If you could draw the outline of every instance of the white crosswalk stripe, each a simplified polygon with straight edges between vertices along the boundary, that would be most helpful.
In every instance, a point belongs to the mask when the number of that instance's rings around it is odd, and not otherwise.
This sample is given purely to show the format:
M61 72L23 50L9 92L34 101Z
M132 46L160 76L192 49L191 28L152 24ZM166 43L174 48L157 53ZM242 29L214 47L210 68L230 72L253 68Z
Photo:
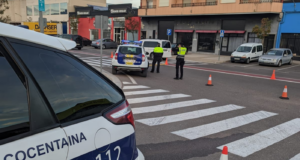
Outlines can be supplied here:
M224 106L223 106L211 108L200 110L190 112L182 113L180 114L167 116L152 118L137 120L136 121L150 126L154 126L159 125L176 122L187 120L189 120L203 117L216 114L222 113L235 110L242 109L245 107L234 105L226 105ZM190 131L189 132L190 134Z
M191 140L203 137L224 131L235 128L254 122L273 116L278 114L264 111L258 111L260 112L256 112L236 117L216 122L199 126L186 129L178 131L172 132L172 133L177 135Z
M190 95L182 94L170 94L172 95L168 95L154 96L150 97L134 98L128 99L126 100L130 103L128 104L132 104L141 103L154 101L165 100L179 98L190 97Z
M297 118L279 125L253 135L233 142L226 144L227 147L230 148L229 152L242 157L246 157L256 152L266 148L291 136L299 132L300 132L300 118ZM217 148L222 150L223 146L222 146L221 146Z
M123 84L131 84L133 83L127 82L123 82Z
M173 103L163 104L159 105L151 106L136 108L132 108L132 112L135 114L147 113L160 111L173 109L192 106L203 104L215 102L215 101L207 99L197 99L199 100L184 101Z
M156 93L161 93L168 92L170 91L159 89L155 89L153 90L147 90L139 91L125 92L124 93L126 96L135 95L147 94Z
M300 153L290 159L291 160L300 160Z
M137 89L150 88L147 86L139 85L135 85L133 86L125 86L124 85L123 90L130 89Z

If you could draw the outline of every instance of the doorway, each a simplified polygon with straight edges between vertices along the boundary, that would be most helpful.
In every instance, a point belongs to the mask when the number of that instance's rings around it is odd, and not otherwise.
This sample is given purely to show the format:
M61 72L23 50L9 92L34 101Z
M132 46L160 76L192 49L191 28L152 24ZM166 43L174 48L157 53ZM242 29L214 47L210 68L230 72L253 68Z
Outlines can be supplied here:
M115 32L113 33L115 33L114 37L114 41L118 43L119 45L123 39L124 41L124 32L125 34L124 28L114 28Z
M242 44L243 44L244 40L244 34L226 34L226 32L223 38L221 50L221 55L231 55L231 54L235 49Z
M168 40L167 31L167 29L172 29L170 30L174 31L174 21L159 21L158 26L158 39ZM173 35L169 37L169 41L172 43L173 43Z

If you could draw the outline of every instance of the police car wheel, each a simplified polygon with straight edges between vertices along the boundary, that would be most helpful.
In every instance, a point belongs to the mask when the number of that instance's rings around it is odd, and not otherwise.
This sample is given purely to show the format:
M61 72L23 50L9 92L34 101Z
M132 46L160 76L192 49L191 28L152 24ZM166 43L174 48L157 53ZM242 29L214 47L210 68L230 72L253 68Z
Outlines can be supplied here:
M113 67L112 68L112 74L117 74L117 70Z
M147 77L148 69L149 68L145 69L141 72L141 76L143 77Z

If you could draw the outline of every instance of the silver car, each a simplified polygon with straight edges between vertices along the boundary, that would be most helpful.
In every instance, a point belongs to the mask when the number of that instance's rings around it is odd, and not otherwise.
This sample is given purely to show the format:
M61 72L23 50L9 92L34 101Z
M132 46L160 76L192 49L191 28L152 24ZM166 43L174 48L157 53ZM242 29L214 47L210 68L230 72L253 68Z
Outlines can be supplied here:
M103 39L103 45L102 43L103 48L102 46L103 49L110 48L117 48L118 46L118 44L112 40L110 39ZM91 46L95 48L100 48L100 43L101 39L97 39L99 40L92 41Z
M265 54L263 55L259 58L259 65L271 65L280 67L283 64L292 64L292 59L293 55L290 49L282 48L274 48L270 50Z

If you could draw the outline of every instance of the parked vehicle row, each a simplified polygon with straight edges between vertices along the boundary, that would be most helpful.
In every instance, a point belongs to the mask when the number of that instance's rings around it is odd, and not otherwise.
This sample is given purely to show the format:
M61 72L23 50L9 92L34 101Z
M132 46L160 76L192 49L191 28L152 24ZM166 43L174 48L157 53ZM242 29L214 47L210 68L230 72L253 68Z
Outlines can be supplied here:
M260 43L245 43L247 44L243 44L236 49L231 55L231 61L232 63L237 62L244 62L248 64L252 61L258 61L259 65L269 65L281 67L284 64L292 64L292 59L293 55L291 50L286 48L274 48L268 51L266 52L268 53L263 54L263 45Z

